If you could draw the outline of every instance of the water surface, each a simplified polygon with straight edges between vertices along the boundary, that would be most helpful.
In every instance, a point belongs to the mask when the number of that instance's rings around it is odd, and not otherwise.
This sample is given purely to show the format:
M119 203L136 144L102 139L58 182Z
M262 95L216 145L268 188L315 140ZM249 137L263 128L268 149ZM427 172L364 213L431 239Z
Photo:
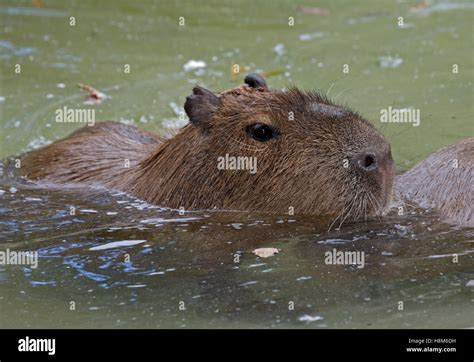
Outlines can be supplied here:
M12 177L2 168L0 183L0 250L38 251L39 268L9 265L0 267L0 327L173 328L190 327L403 328L474 328L474 290L469 282L474 279L473 230L445 225L431 212L401 216L391 213L385 219L343 224L340 230L327 230L331 220L316 220L311 216L212 211L188 212L181 216L178 211L152 206L117 192L82 190L51 190ZM61 107L94 107L98 120L116 119L157 133L181 126L187 121L178 119L185 98L196 83L217 91L242 84L243 75L231 75L232 64L240 64L242 72L265 71L270 87L280 88L295 84L303 88L315 88L366 116L389 138L399 170L403 170L440 147L473 135L472 2L435 1L426 9L415 1L319 1L316 5L301 1L243 1L225 4L217 1L134 2L120 1L108 2L47 1L43 2L3 1L0 7L0 159L15 155L63 137L82 125L55 123L55 110ZM389 106L421 109L421 126L379 123L379 111ZM325 264L325 253L334 249L365 252L365 267ZM85 96L76 83L89 83L109 96L102 104L84 105ZM263 246L281 249L280 253L264 260L251 252ZM203 61L208 65L202 70L185 71L183 66L191 60ZM294 17L296 26L288 26L288 17ZM16 63L21 65L21 74L14 73ZM405 18L403 27L397 25L399 16ZM344 64L349 64L349 74L342 73ZM70 16L75 17L76 25L70 27ZM178 23L180 16L186 20L182 28ZM453 64L459 65L459 73L453 73Z

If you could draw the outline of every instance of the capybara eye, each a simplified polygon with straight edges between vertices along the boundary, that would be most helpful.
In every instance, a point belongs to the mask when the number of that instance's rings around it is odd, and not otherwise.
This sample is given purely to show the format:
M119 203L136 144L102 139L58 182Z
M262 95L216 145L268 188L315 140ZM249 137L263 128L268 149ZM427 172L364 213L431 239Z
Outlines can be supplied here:
M262 142L267 141L277 136L278 135L278 131L273 127L266 124L261 123L257 123L247 127L247 131L250 135L252 137L256 140Z

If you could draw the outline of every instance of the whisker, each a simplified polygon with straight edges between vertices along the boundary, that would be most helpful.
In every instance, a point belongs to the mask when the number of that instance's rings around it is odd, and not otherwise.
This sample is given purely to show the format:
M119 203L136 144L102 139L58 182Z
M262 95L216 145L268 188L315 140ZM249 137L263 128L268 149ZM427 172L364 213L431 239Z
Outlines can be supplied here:
M342 217L347 209L351 206L352 200L348 205L344 207L342 211L334 220L330 225L328 229L328 233L330 231L332 227L340 217Z
M376 213L381 209L380 204L376 199L374 195L370 192L367 196L368 196L368 200L374 209L375 213L374 215L379 221L382 220L382 217Z
M352 205L350 209L346 215L342 220L337 229L340 230L340 229L342 226L342 225L347 218L351 213L352 209L356 203L356 202L358 198L359 194L357 194L355 198L353 200Z

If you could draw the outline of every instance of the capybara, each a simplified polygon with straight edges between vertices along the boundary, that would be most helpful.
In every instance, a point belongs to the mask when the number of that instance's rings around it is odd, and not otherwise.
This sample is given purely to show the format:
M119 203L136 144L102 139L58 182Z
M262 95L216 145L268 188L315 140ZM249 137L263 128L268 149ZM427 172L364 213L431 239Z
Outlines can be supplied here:
M256 74L249 74L243 86L218 94L197 86L186 100L184 106L190 122L173 137L165 139L121 123L104 122L77 130L69 136L23 156L20 171L22 175L35 180L68 187L85 185L124 191L148 202L172 208L199 209L221 209L287 212L293 207L294 212L321 215L334 215L342 220L362 218L382 214L391 202L394 168L390 145L381 133L369 122L353 111L335 104L319 93L292 88L288 90L269 90L264 79Z
M473 210L474 200L474 138L469 138L456 144L447 146L432 154L409 170L395 178L395 187L397 198L414 203L423 208L433 208L439 210L445 221L464 226L474 226Z

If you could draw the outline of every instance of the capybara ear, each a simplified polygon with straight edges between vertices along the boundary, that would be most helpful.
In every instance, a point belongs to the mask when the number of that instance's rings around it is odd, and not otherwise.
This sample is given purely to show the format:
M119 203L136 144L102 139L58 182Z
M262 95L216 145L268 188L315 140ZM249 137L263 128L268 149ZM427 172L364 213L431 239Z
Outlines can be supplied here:
M185 111L189 118L191 123L197 126L205 126L206 122L211 118L217 107L219 99L214 93L206 89L199 86L193 87L193 94L187 97L184 106Z
M246 84L252 88L255 88L264 91L268 91L267 83L266 82L262 76L256 73L251 73L246 76L244 80L245 84Z

